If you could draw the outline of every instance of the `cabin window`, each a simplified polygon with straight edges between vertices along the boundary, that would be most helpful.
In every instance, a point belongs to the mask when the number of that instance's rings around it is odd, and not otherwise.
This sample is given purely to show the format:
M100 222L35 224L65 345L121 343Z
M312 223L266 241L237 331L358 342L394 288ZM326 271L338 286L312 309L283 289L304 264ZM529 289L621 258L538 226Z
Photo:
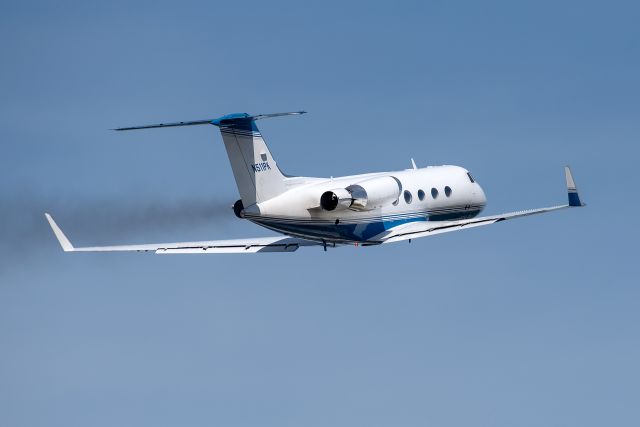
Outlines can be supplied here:
M450 197L452 192L451 188L449 186L445 186L445 193L446 197Z
M471 183L475 183L475 181L473 177L470 173L471 172L467 172L467 175Z
M438 190L436 188L432 188L431 191L432 198L435 199L438 197Z
M412 201L412 193L407 190L405 190L404 193L404 199L407 204L410 204Z
M425 195L424 191L420 189L419 191L418 189L417 195L418 193L418 197L420 201L423 201L425 197Z

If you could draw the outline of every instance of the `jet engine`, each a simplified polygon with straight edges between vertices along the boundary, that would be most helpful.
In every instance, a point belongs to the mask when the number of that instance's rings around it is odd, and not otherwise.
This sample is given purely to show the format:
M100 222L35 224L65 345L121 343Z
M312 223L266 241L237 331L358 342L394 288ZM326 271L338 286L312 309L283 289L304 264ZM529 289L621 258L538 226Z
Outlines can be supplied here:
M332 211L336 209L347 209L352 205L353 201L352 197L350 192L345 189L335 189L333 190L327 191L322 194L320 200L320 205L323 209L328 211Z
M240 218L240 219L244 218L243 213L244 207L243 203L241 199L238 199L234 204L232 208L236 217Z
M368 179L349 186L343 189L336 189L327 191L322 194L320 200L320 205L324 210L331 211L338 209L348 209L362 211L374 209L398 200L402 189L400 182L394 177L389 176Z

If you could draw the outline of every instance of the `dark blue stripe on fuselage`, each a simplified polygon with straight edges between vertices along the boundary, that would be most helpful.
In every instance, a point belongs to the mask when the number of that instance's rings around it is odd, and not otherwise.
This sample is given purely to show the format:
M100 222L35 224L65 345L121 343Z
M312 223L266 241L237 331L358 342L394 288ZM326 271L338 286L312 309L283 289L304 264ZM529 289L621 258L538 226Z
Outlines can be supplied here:
M257 224L282 233L319 239L334 240L363 241L369 240L383 232L399 225L412 222L423 221L438 221L464 219L475 217L481 210L475 210L431 216L423 216L408 218L386 221L380 220L357 224L341 223L316 223L312 224L301 221L297 222L290 220L286 222L279 221L275 219L265 217L261 218L250 218L249 220Z

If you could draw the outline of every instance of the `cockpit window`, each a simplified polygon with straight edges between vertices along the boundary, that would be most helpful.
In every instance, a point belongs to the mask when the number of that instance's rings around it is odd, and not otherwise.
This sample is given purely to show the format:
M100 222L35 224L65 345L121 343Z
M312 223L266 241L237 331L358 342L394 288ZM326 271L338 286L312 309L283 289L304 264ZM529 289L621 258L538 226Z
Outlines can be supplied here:
M473 177L470 172L467 172L467 175L471 183L475 183L475 181Z

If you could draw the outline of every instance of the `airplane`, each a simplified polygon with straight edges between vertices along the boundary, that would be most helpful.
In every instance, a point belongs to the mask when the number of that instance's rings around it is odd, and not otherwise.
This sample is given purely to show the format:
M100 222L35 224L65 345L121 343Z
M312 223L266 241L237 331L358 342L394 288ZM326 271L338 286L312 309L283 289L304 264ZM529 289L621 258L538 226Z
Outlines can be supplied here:
M380 172L349 176L324 178L293 176L283 174L256 125L256 121L269 118L304 114L305 110L293 112L252 115L237 112L213 119L118 128L113 130L120 131L200 125L214 125L220 130L240 196L233 206L235 215L278 233L277 236L227 240L113 246L74 247L49 213L44 214L64 252L101 252L124 251L154 252L158 254L193 254L281 252L293 252L301 247L316 246L325 249L348 245L371 246L404 241L494 224L502 221L569 208L584 206L579 196L570 168L565 166L565 174L568 197L568 204L487 216L479 216L487 201L484 191L469 171L463 167L446 165L418 168L412 158L410 169L391 172Z

